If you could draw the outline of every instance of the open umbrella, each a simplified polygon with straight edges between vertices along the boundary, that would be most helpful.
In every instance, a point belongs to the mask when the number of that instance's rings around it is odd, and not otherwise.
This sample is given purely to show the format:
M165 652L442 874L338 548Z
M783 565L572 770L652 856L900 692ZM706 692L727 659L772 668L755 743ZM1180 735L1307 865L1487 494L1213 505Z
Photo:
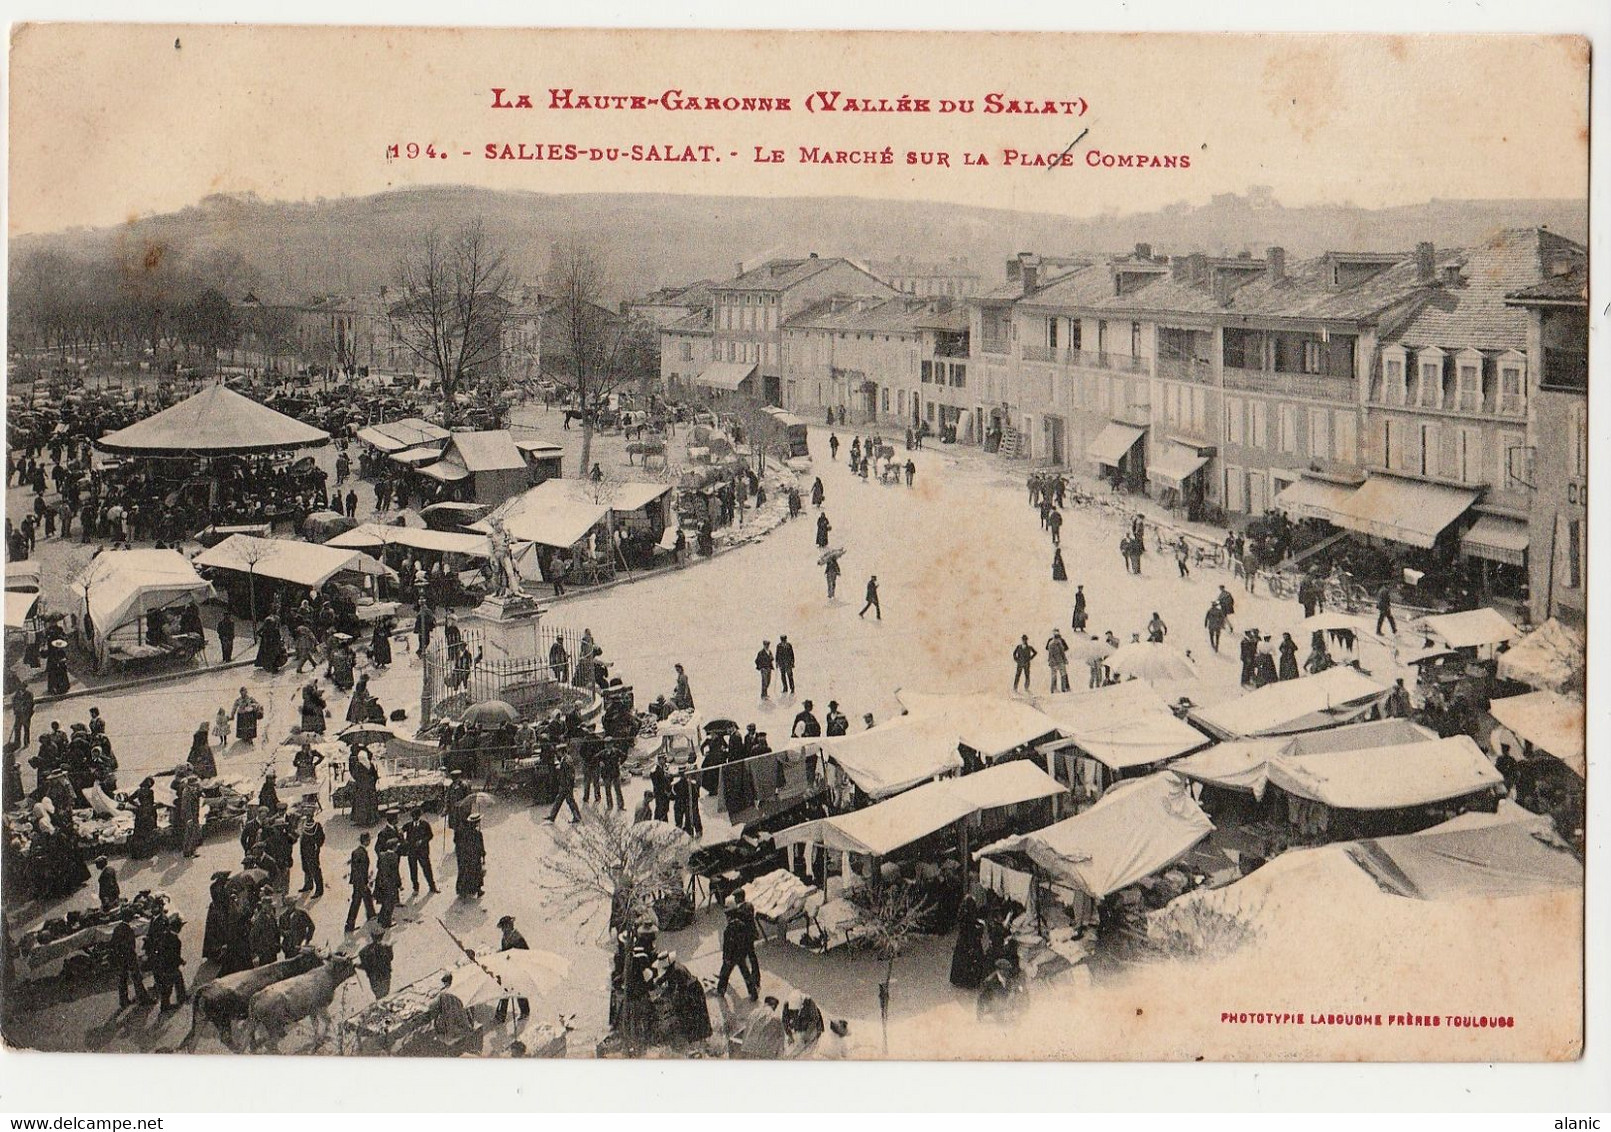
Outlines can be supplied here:
M500 1001L511 996L539 999L560 985L568 972L569 964L561 957L545 951L515 949L482 955L453 969L453 991L468 1008Z
M1068 642L1068 655L1071 662L1082 662L1087 663L1093 659L1101 659L1110 656L1114 650L1106 641L1098 637L1076 636Z
M506 723L514 723L519 721L519 713L507 702L500 700L489 700L473 705L466 710L461 720L464 724L474 726L496 726Z
M838 558L845 554L845 547L827 549L818 557L818 565L824 565L828 562Z
M1107 667L1116 674L1149 681L1183 680L1198 676L1195 664L1180 648L1157 642L1137 642L1119 647L1106 660Z
M351 745L364 745L375 742L383 742L396 738L396 734L390 727L373 723L357 723L349 726L337 734L336 738Z

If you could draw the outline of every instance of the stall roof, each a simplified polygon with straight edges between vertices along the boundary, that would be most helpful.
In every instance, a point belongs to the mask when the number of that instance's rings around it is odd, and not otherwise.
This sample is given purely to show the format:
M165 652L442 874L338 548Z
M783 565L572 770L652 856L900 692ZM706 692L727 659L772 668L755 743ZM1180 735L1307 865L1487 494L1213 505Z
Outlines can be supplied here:
M40 594L36 592L29 593L6 591L4 597L4 628L9 629L25 629L28 621L33 618L37 606L41 598Z
M1534 687L1563 691L1580 679L1585 665L1584 641L1580 635L1557 620L1552 618L1498 656L1498 675L1502 678L1518 681Z
M514 442L517 448L526 453L535 457L554 457L561 456L564 450L562 445L535 439L521 439L517 438Z
M527 465L509 430L452 432L443 454L443 461L459 464L469 473L522 469Z
M1224 703L1194 710L1190 716L1220 737L1254 737L1291 734L1350 722L1386 695L1389 690L1350 666L1340 666L1300 679L1274 683Z
M173 550L140 549L103 552L95 556L73 584L73 591L84 596L95 633L101 640L114 630L151 610L163 608L186 598L202 598L212 589L182 554Z
M945 790L943 783L933 783L895 796L865 809L803 823L774 835L774 844L780 848L803 842L821 845L829 849L884 856L971 815L976 808L964 799Z
M470 473L460 464L442 459L434 463L415 468L416 472L445 483L456 483L468 478Z
M1468 735L1401 745L1298 755L1283 754L1269 764L1269 781L1287 792L1339 809L1378 810L1429 804L1469 795L1503 783L1502 777Z
M180 402L126 428L104 435L95 444L103 452L140 456L215 456L317 446L329 443L330 435L218 384L206 388Z
M1507 898L1541 891L1582 888L1584 868L1554 833L1549 820L1508 803L1500 803L1509 809L1489 821L1474 825L1455 820L1415 834L1358 841L1347 846L1349 857L1387 893L1422 900Z
M1471 507L1480 493L1479 489L1452 486L1388 475L1375 474L1338 506L1333 522L1346 529L1427 549L1431 548L1440 534Z
M393 452L388 455L391 460L404 464L425 464L438 460L442 454L441 448L433 446L420 446Z
M490 556L490 542L486 536L388 525L375 523L365 523L351 531L337 535L325 541L324 546L362 550L390 545L483 558Z
M1542 690L1522 695L1492 700L1488 708L1494 718L1518 737L1562 761L1581 777L1586 777L1586 724L1585 705L1583 699L1549 690Z
M551 489L545 492L541 489L563 482L551 480L501 504L485 518L467 526L467 530L491 534L493 521L501 522L512 539L523 542L533 542L560 549L567 549L577 544L595 527L607 519L608 508L572 497L568 498Z
M1030 762L1019 760L983 769L971 775L927 783L861 810L804 823L777 834L773 840L779 848L802 842L823 845L827 848L883 856L975 813L1062 794L1066 788Z
M1087 455L1101 465L1116 466L1144 434L1143 428L1113 422L1108 424L1087 449Z
M1435 731L1404 718L1387 718L1362 723L1301 733L1285 741L1282 753L1299 756L1332 752L1414 744L1439 738Z
M1428 631L1450 648L1482 647L1516 639L1521 634L1512 623L1494 609L1486 607L1457 613L1425 616L1424 622Z
M372 425L359 429L356 435L358 439L388 454L419 446L433 446L438 449L452 434L446 429L417 417L409 417L397 421Z
M1215 827L1190 794L1184 779L1165 772L1115 785L1090 810L1033 833L1006 838L979 851L975 857L1020 850L1055 879L1074 884L1098 900L1170 865L1211 833Z
M1094 731L1169 710L1169 702L1147 682L1135 680L1066 695L1047 697L1037 700L1037 707L1063 730L1072 733L1080 731Z
M1030 705L1009 697L988 693L977 693L956 695L904 692L897 696L911 714L949 727L957 740L971 748L988 760L1057 732L1059 728L1056 721Z
M942 720L922 719L916 716L903 716L879 726L821 742L824 757L835 763L864 793L874 798L881 798L904 791L938 776L957 772L962 766L955 731Z
M1076 732L1070 739L1081 751L1112 769L1120 771L1176 758L1197 750L1212 741L1204 734L1166 710L1117 724L1102 730Z
M1303 476L1283 490L1275 497L1275 505L1299 518L1313 518L1333 522L1340 507L1355 492L1356 487Z
M1279 755L1301 756L1332 751L1410 744L1438 738L1433 731L1407 720L1394 718L1303 733L1290 738L1233 739L1170 764L1168 769L1198 781L1250 792L1261 798L1268 783L1268 764Z
M251 574L261 577L272 578L315 589L344 571L380 576L395 576L394 572L376 560L354 550L292 540L259 538L245 535L235 535L198 556L194 562L199 566Z

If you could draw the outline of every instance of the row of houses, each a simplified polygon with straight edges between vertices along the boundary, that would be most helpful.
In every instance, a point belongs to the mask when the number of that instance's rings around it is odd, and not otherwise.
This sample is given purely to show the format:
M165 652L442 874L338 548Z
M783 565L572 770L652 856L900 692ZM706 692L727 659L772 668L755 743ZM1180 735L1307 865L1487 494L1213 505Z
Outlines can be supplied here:
M1323 520L1352 505L1374 537L1420 546L1457 538L1459 553L1523 573L1537 607L1581 612L1584 583L1587 449L1585 249L1559 235L1537 228L1504 230L1474 248L1332 253L1296 261L1273 246L1261 257L1161 256L1143 243L1124 255L1060 257L1023 253L1007 261L1004 284L968 295L912 294L842 258L778 259L708 287L712 303L662 326L662 376L668 389L752 397L816 420L845 410L847 421L891 428L924 425L940 437L1044 464L1097 471L1116 483L1179 503L1195 515L1260 515L1273 508Z

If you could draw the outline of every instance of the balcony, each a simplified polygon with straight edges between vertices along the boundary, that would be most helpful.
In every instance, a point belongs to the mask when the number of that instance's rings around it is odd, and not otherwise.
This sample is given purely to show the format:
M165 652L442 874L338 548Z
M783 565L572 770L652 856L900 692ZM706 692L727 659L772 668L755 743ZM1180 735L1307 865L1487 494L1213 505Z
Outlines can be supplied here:
M1021 350L1021 356L1025 361L1129 373L1150 374L1150 358L1143 356L1121 355L1065 348L1024 345Z
M1228 389L1348 403L1354 401L1355 387L1353 378L1316 374L1299 374L1268 370L1252 370L1227 365L1224 369L1224 386Z
M1155 376L1165 379L1205 384L1213 384L1213 368L1212 363L1204 359L1163 355L1157 359Z

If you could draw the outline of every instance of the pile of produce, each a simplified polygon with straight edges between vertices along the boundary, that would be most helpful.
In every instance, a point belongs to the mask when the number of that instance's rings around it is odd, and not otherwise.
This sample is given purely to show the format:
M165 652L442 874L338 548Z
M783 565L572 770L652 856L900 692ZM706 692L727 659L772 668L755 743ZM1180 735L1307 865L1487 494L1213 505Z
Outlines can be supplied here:
M795 918L803 912L807 900L814 891L786 869L780 869L755 879L746 889L749 900L758 915L773 921L786 922Z

